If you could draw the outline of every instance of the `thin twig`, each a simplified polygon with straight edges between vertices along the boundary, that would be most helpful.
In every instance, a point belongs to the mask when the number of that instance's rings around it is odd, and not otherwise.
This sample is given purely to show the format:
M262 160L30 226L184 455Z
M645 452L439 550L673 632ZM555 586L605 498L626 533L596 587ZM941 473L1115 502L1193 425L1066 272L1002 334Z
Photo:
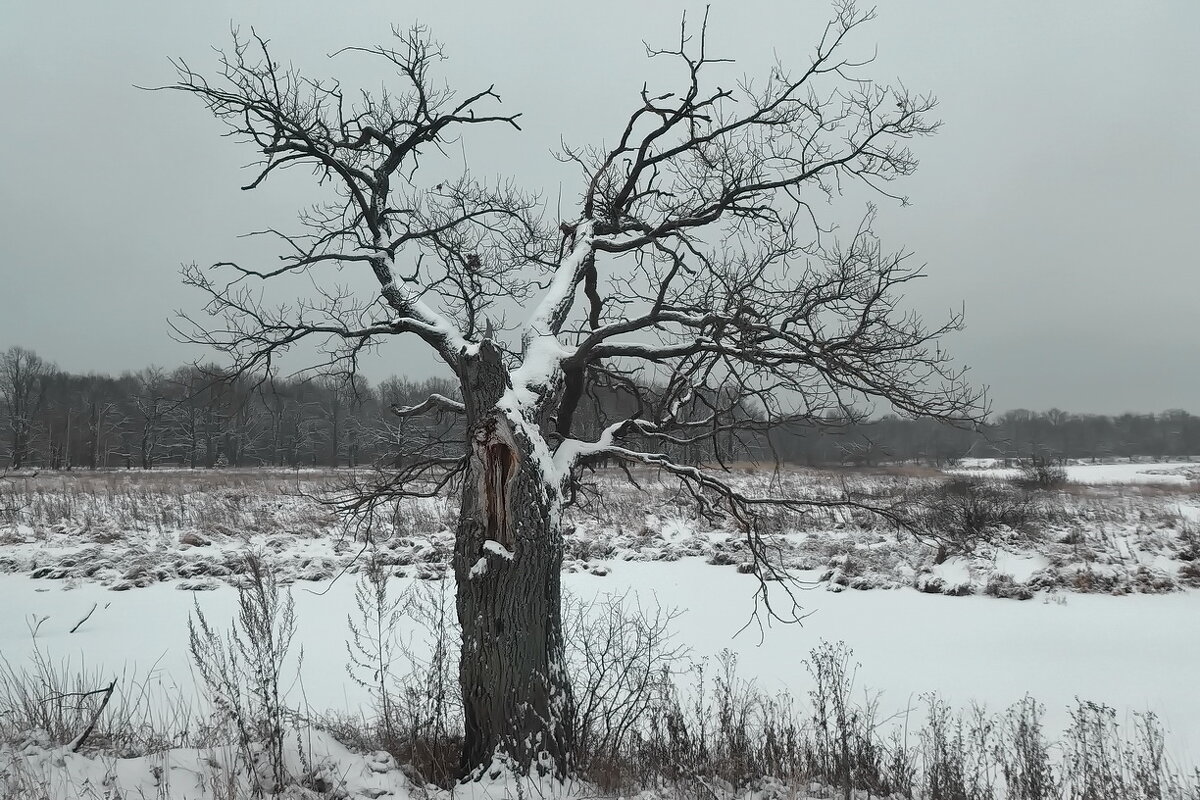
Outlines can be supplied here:
M69 633L73 634L87 621L94 612L99 604L93 603L92 607L86 615L70 629Z

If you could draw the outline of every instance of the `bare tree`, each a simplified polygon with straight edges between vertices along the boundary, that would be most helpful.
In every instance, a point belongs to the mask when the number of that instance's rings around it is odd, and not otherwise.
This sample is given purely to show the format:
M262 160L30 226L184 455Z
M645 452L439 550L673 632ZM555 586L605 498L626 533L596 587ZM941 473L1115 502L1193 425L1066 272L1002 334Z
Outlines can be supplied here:
M45 379L55 369L34 352L21 347L13 346L0 355L0 400L10 433L9 467L19 469L25 466L30 456L30 442L34 419L44 399Z
M138 445L137 450L139 467L144 470L152 469L158 455L158 451L164 431L164 418L169 409L170 402L169 393L170 387L164 371L160 367L151 366L140 371L133 376L136 383L137 393L131 398L137 425Z
M370 388L362 378L356 375L329 377L316 382L318 397L316 404L322 423L325 446L324 464L335 467L341 466L343 453L348 466L355 467L359 456L361 410L370 393Z
M889 182L914 172L917 162L906 141L935 132L932 98L876 83L845 52L848 37L873 16L841 2L804 69L775 66L764 80L715 86L709 76L723 61L706 53L705 26L682 26L676 45L647 55L676 62L684 76L677 92L644 90L614 128L615 145L567 149L560 155L580 171L579 204L568 217L547 225L539 201L508 184L484 185L468 177L426 179L420 168L448 140L481 126L517 126L518 115L488 111L500 101L491 87L463 96L439 85L431 72L443 54L422 29L396 30L392 46L344 49L396 71L399 90L345 94L338 82L313 79L276 62L265 39L237 37L212 81L180 61L175 89L193 95L261 156L247 190L292 165L310 167L327 194L325 203L301 213L299 232L264 231L282 243L280 262L267 270L233 263L184 268L184 280L207 295L209 317L182 321L180 331L229 355L241 371L270 369L280 353L304 341L319 343L328 370L352 373L363 349L394 336L423 343L453 370L461 391L393 409L403 420L425 415L459 418L457 451L413 453L372 494L349 501L355 509L389 497L461 491L454 564L462 645L460 676L466 726L464 773L506 754L519 769L570 770L572 699L564 664L560 606L561 512L596 462L651 466L689 486L708 513L730 515L746 534L764 575L773 573L756 529L756 512L766 506L861 505L853 496L816 499L751 494L726 477L719 462L703 468L671 457L679 448L704 443L723 456L746 437L789 423L858 418L872 402L907 415L952 420L981 418L980 401L939 343L961 320L930 328L898 306L903 287L921 274L907 253L886 251L871 230L873 210L844 238L820 223L819 208L851 182L891 197ZM603 419L595 435L581 436L582 407L600 391L621 393L626 413ZM265 282L304 273L323 293L282 305L264 300ZM334 281L349 268L374 276L377 289L363 296Z
M81 398L84 422L86 426L87 448L83 464L92 470L108 467L110 456L119 449L128 420L124 417L119 399L122 393L114 379L91 374L82 386Z
M230 467L243 466L259 449L269 434L269 423L256 395L255 386L262 382L259 376L240 375L224 381L218 374L208 388L215 411L215 421L214 430L218 437L216 448L220 451L217 457Z

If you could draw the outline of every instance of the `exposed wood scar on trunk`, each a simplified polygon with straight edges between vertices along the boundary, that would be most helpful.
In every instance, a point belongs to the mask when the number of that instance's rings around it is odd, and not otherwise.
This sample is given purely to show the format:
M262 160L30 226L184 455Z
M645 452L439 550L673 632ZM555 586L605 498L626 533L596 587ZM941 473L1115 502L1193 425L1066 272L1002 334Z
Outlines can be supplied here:
M483 511L486 538L498 542L510 551L514 550L512 490L518 467L519 458L511 432L503 421L493 419L484 427L476 441L476 453L482 463L480 478L480 505Z

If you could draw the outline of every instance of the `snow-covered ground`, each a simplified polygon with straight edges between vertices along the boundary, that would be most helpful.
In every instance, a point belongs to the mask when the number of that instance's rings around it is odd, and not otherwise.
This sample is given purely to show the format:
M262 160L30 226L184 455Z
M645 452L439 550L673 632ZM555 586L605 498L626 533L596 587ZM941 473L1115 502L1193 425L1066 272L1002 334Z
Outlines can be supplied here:
M844 512L776 518L768 532L781 564L793 573L806 617L800 625L749 624L758 583L741 536L718 523L698 519L674 487L645 480L648 497L607 483L606 502L571 512L564 587L581 598L629 592L642 603L682 609L672 628L696 658L712 658L727 647L739 655L739 672L768 691L784 688L803 704L811 683L803 661L821 641L845 641L860 664L857 688L880 692L883 716L919 706L922 693L935 692L958 709L977 701L999 711L1028 694L1045 704L1048 734L1061 733L1077 698L1106 703L1127 721L1136 712L1153 711L1166 727L1168 752L1177 764L1200 763L1200 590L1199 486L1194 464L1071 465L1067 490L1041 494L1035 523L935 563L933 548L865 516ZM289 704L313 714L365 708L367 692L346 675L347 615L356 615L353 596L361 546L312 495L329 479L321 474L267 477L181 474L150 477L124 474L86 478L87 487L53 476L5 484L7 514L0 526L0 619L0 655L16 670L39 654L65 671L102 678L137 673L165 705L202 706L187 647L189 614L197 607L218 626L234 619L243 553L254 550L287 582L296 604L303 667L289 671ZM376 532L377 551L398 591L423 579L444 577L452 549L453 501L428 501L410 505ZM834 477L798 470L781 478L783 491L814 494L845 487L898 497L927 490L938 479L893 472ZM387 788L401 798L404 781L384 759L352 755L321 733L302 732L309 755L324 751L365 797ZM35 746L27 758L64 781L97 780L105 773L91 761ZM205 769L211 754L174 752L180 788ZM125 764L127 792L162 790L144 777L163 765ZM1027 602L984 596L996 587L1020 587ZM1006 476L993 465L977 464L963 471L998 479ZM762 485L768 475L748 472L737 479ZM424 581L452 592L449 580Z
M1024 523L997 528L948 550L946 563L937 563L930 542L943 534L954 540L953 520L935 519L924 537L913 536L874 516L852 509L825 509L765 516L758 527L778 566L794 571L818 570L830 590L908 587L958 594L993 593L1024 598L1037 591L1160 592L1200 585L1200 481L1192 480L1196 464L1070 465L1072 481L1061 491L1039 492L1020 502ZM104 585L119 591L167 581L181 588L210 588L238 578L247 551L257 552L284 580L322 581L361 565L361 527L343 527L335 513L314 498L345 474L228 472L222 473L109 473L70 477L48 475L0 481L0 571ZM653 475L640 476L643 494L613 475L599 478L599 498L566 513L566 571L604 570L603 561L668 561L697 556L716 564L749 567L752 557L743 536L731 523L698 516L688 493ZM394 513L374 520L371 529L379 557L394 575L429 577L446 576L453 548L454 499L409 500ZM777 476L766 470L736 472L731 478L747 491L827 498L846 489L874 504L900 503L908 511L928 502L943 477L900 470L828 473L796 469ZM999 483L1005 474L983 461L959 473Z
M1118 484L1132 484L1178 486L1187 486L1200 480L1200 462L1192 461L1170 462L1072 463L1065 466L1067 478L1070 482L1091 485ZM957 468L947 471L951 473L982 476L1000 479L1016 478L1020 473L1020 469L1002 466L998 459L964 459Z
M603 578L584 573L565 576L565 589L582 598L631 590L647 605L660 604L686 610L674 623L678 636L698 656L713 656L728 647L739 653L741 671L767 689L784 688L802 698L810 683L802 662L820 641L846 641L861 664L859 687L883 691L896 709L923 692L937 691L961 707L973 700L1004 708L1029 693L1046 703L1050 726L1065 726L1065 711L1075 697L1105 702L1124 710L1154 710L1169 724L1177 744L1200 748L1200 692L1195 691L1200 658L1200 591L1121 597L1073 594L1021 603L986 597L950 598L905 590L858 592L799 591L797 597L807 615L800 624L750 624L757 582L728 568L716 569L697 558L672 562L605 562L611 571ZM226 586L207 592L179 592L166 583L131 592L113 593L91 583L67 590L61 583L0 575L0 606L12 611L0 617L0 644L9 663L21 663L37 647L47 654L105 674L131 665L150 670L185 694L193 691L186 622L196 603L212 621L230 622L236 614L236 591ZM353 576L335 581L291 586L299 624L296 645L304 647L303 684L292 699L317 711L357 708L367 700L364 690L346 678L346 617L353 612ZM98 608L76 633L68 633L96 603ZM398 590L413 579L393 579Z
M1195 691L1200 652L1200 592L1125 597L1075 595L1024 603L981 597L950 598L905 590L868 592L801 592L798 597L808 615L800 625L749 625L755 582L729 568L717 569L697 558L672 562L605 562L610 571L602 578L583 572L566 576L566 589L580 597L631 590L648 606L656 602L687 610L673 623L679 639L698 657L712 657L727 647L738 654L740 674L755 678L764 690L786 689L803 704L812 683L802 661L822 640L847 642L861 664L856 687L881 692L880 709L886 715L911 707L919 718L920 694L935 691L957 708L978 701L997 711L1030 694L1045 704L1047 730L1055 737L1068 725L1067 712L1077 698L1107 703L1125 720L1135 711L1154 711L1167 729L1169 753L1177 763L1193 763L1200 748L1200 692ZM198 702L187 647L187 620L196 603L211 621L231 621L236 612L236 592L227 585L208 592L182 592L167 583L115 594L91 583L68 589L61 582L0 575L0 604L12 612L0 617L0 645L10 665L30 659L35 647L57 664L65 662L102 678L133 670L163 688L164 695ZM346 677L346 615L354 613L352 577L331 583L292 585L299 625L296 643L305 653L298 675L292 668L288 702L315 714L334 709L351 712L369 702L364 689ZM68 632L96 605L94 613L75 633ZM397 590L413 579L394 579Z

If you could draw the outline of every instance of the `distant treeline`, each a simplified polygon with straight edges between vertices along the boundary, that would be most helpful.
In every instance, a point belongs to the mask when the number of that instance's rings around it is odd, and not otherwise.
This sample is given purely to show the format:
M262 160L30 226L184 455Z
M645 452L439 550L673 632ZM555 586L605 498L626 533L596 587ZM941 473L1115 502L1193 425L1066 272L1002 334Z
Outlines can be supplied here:
M58 369L27 349L11 348L0 355L0 430L6 440L0 452L0 463L11 468L38 467L54 469L177 466L200 468L251 466L358 466L383 456L398 433L398 420L389 411L391 404L408 405L422 401L431 392L455 393L454 383L440 379L418 382L393 377L372 388L362 377L294 379L245 376L229 378L216 366L183 366L169 371L153 367L115 377L103 374L76 375Z
M770 437L781 460L811 465L840 464L870 465L898 461L914 461L942 465L967 457L989 457L1026 460L1103 459L1143 457L1160 458L1200 455L1200 418L1178 409L1156 413L1109 415L1071 413L1056 409L1040 412L1018 409L994 416L978 431L964 430L929 420L911 420L892 416L835 427L797 429L782 434L775 430Z
M274 378L259 375L229 378L217 367L182 366L169 371L153 367L119 376L65 373L27 349L12 347L0 354L0 467L64 469L251 466L356 466L394 459L401 450L439 447L439 440L461 438L452 420L419 418L401 421L390 409L420 403L433 392L456 397L457 385L447 378L416 381L392 377L373 386L362 377ZM941 464L965 457L1046 458L1170 457L1200 454L1200 419L1183 411L1113 416L1017 410L998 415L982 431L963 430L926 420L915 421L892 416L859 422L831 419L812 425L771 430L769 443L761 437L719 442L723 459L778 457L797 464L875 464L892 461L922 461ZM712 460L712 443L672 455L691 461ZM579 426L584 437L600 422L584 419ZM620 412L621 400L615 396L607 414Z

